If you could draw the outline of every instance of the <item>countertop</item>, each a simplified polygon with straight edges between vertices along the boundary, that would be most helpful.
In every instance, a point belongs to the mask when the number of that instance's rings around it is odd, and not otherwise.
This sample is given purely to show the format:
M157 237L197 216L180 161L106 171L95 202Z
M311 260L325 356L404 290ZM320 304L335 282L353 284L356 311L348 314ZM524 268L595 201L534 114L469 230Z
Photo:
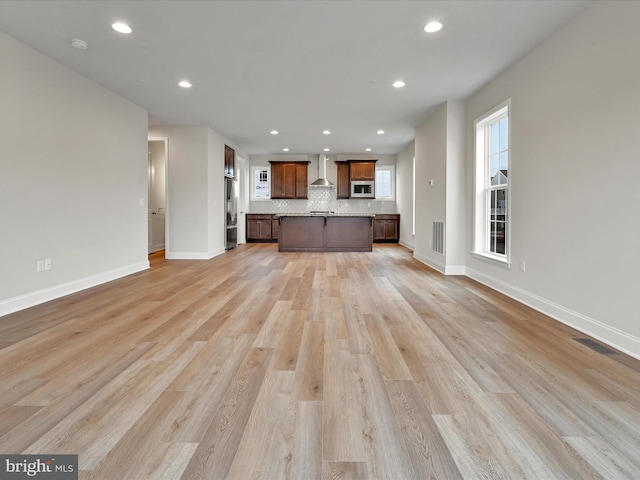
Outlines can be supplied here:
M371 218L375 217L375 214L355 213L344 213L326 212L321 213L288 213L274 214L275 216L280 217L364 217Z

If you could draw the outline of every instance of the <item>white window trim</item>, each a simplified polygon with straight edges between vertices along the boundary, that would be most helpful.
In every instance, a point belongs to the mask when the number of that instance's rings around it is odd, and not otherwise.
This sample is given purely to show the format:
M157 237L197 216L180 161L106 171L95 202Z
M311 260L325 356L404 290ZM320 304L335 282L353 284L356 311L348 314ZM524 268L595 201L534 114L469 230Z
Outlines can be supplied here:
M271 201L270 193L271 195L271 169L270 165L251 165L251 177L250 181L251 185L251 189L250 200L256 202L267 201ZM269 193L269 197L255 197L256 185L255 178L258 170L269 170L269 184L270 188Z
M396 197L395 192L396 177L395 174L395 165L386 165L382 164L380 165L376 165L375 168L376 173L375 178L377 178L377 170L386 170L390 171L391 183L391 195L387 197L383 197L379 198L376 196L375 200L384 201L394 201ZM377 196L377 189L376 194Z
M511 264L511 247L512 203L511 199L512 191L511 185L513 157L512 153L511 130L511 100L508 99L485 114L474 120L474 140L475 144L474 167L474 238L472 254L476 257L486 259L500 263L510 268ZM488 222L490 205L487 200L487 182L489 165L488 161L485 126L506 114L508 119L509 171L507 189L507 215L505 255L493 253L488 250Z

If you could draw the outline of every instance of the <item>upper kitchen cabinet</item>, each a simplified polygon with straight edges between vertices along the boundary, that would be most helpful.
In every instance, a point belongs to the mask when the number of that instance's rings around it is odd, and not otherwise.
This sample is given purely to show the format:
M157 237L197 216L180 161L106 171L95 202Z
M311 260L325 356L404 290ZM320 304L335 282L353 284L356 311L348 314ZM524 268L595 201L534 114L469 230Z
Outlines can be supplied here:
M225 177L235 177L235 153L234 149L230 148L229 146L225 145L224 166L224 173Z
M310 162L306 161L286 162L278 162L274 161L269 163L271 164L271 199L308 199L308 166Z
M356 160L349 160L350 180L354 181L367 180L375 180L375 163L377 160L364 161Z
M349 198L350 194L349 164L345 161L336 161L335 163L337 167L337 181L336 188L337 198Z

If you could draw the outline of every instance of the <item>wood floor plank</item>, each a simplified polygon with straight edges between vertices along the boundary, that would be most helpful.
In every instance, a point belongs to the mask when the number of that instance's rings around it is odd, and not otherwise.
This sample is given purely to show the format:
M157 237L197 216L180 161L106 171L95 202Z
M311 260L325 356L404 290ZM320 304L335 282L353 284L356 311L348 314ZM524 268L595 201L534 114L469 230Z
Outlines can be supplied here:
M166 414L176 408L186 394L185 392L167 391L160 395L157 399L141 417L139 421L134 424L93 470L88 470L84 477L94 480L101 479L107 480L114 478L141 479L159 476L158 465L164 465L174 462L176 458L166 458L169 444L164 440L173 428L172 416ZM193 452L195 444L185 444L190 446L189 451ZM186 465L186 461L182 460L182 470Z
M266 375L256 399L241 440L227 476L229 480L259 479L263 478L284 479L291 477L293 450L291 443L295 424L298 420L296 416L297 412L293 398L294 372L270 370Z
M345 462L325 461L323 464L323 469L322 480L366 480L370 478L368 474L366 463L362 462Z
M184 345L164 361L159 362L139 360L123 373L121 381L111 383L79 407L71 414L27 448L23 453L36 454L48 451L66 453L85 452L79 459L79 469L93 469L141 416L177 374L199 350L202 345L196 342Z
M324 332L324 323L313 321L305 321L300 348L300 353L295 374L295 398L298 400L306 400L310 401L323 399L324 385L324 351L325 347Z
M509 421L499 424L501 432L508 431L513 445L524 455L516 459L521 466L526 467L525 471L536 471L538 478L548 478L554 476L565 478L596 479L603 478L582 458L577 453L564 439L538 416L518 395L508 394L496 394L491 396L500 406L500 418ZM529 447L532 452L526 452ZM534 464L534 458L539 464Z
M254 347L259 348L275 348L277 345L279 340L286 330L287 328L287 322L285 320L292 308L292 303L294 302L278 300L274 305L270 312L255 341Z
M322 475L322 437L323 405L323 401L297 401L296 422L294 426L292 453L293 455L290 476L291 480L302 479L320 479Z
M172 415L173 427L166 440L173 443L191 443L200 442L205 434L221 404L225 394L231 386L248 354L255 339L253 335L240 335L230 339L228 344L213 343L204 347L193 359L182 372L167 388L173 390L189 392Z
M397 381L387 380L386 384L396 417L402 426L402 433L416 474L415 478L429 478L453 480L463 478L448 449L433 419L429 413L428 407L424 401L414 383L410 381Z
M118 378L152 348L154 344L142 343L133 348L117 361L106 365L100 373L89 381L77 384L74 389L61 392L56 400L40 410L18 425L0 438L0 451L12 453L19 453L27 449L62 421L82 407L104 388Z
M365 314L364 319L373 347L373 351L376 356L381 372L387 379L402 380L413 380L410 372L389 330L387 325L379 314Z
M247 423L273 354L273 349L252 348L230 387L227 391L217 411L185 470L181 478L185 480L209 479L212 471L221 478L226 478L236 453Z
M327 479L431 480L468 479L640 479L640 361L617 351L604 355L575 341L581 333L466 277L442 275L414 258L411 251L397 244L376 244L372 252L279 253L275 244L245 244L209 260L165 260L161 253L149 256L152 268L0 319L0 453L77 453L80 460L80 480L272 479L308 480Z
M39 406L27 406L13 405L0 411L0 437L4 436L8 432L39 411L43 407Z
M272 367L275 370L296 370L297 364L299 358L305 320L307 316L305 311L297 310L290 310L284 321L285 325L282 329L283 333L280 337L274 351L274 357Z
M636 462L631 461L619 452L608 443L599 437L585 436L587 437L565 437L565 441L569 443L575 451L599 473L601 477L605 479L628 480L635 480L640 478L640 465Z
M367 460L367 452L363 438L366 425L362 416L364 401L360 387L360 374L356 356L350 353L346 341L342 340L333 340L325 345L324 377L326 384L324 390L323 454L323 460L342 462L362 462Z
M363 314L358 307L347 303L344 307L344 315L347 328L349 346L351 353L358 354L373 354L373 343L370 337L366 323L363 317Z
M364 400L363 404L364 408L363 413L365 421L364 439L370 457L368 463L374 476L378 478L391 478L399 480L412 480L420 477L415 469L408 450L401 432L401 425L396 416L389 414L393 409L383 378L377 366L375 357L371 355L357 355L361 375L360 386Z

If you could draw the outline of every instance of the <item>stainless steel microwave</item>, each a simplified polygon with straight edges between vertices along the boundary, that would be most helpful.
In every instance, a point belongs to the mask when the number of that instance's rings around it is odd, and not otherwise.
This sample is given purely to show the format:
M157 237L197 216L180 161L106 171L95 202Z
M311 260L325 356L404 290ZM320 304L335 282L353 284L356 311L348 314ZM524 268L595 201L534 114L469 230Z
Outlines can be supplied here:
M374 192L375 185L375 181L351 181L351 187L350 198L375 198L375 190Z

